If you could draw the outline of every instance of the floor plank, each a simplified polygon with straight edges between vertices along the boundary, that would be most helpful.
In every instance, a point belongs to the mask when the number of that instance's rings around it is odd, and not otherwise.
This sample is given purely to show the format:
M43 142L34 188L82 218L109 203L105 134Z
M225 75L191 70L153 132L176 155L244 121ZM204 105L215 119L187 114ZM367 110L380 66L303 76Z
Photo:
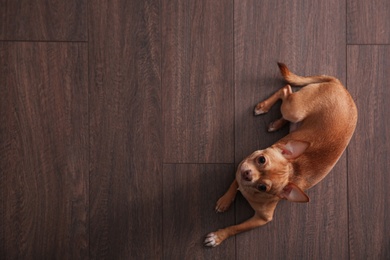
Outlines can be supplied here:
M351 259L390 259L390 228L387 224L390 217L390 193L389 189L390 177L388 170L390 144L389 140L390 118L390 113L388 109L388 102L390 98L390 90L388 86L388 76L390 72L390 46L385 45L381 46L348 46L348 87L351 93L356 99L359 112L359 122L354 137L351 142L348 152L348 174L349 216Z
M277 133L270 134L265 131L268 123L280 116L278 105L266 115L253 117L253 106L283 86L276 62L281 61L286 63L292 71L302 75L327 74L336 76L345 82L345 43L345 3L336 0L328 1L262 1L246 0L235 3L235 96L236 100L235 111L235 150L236 164L255 150L266 148L287 133L287 129ZM348 252L346 158L344 155L332 172L319 184L308 192L312 202L306 205L283 202L277 207L274 221L261 228L241 234L236 237L237 248L251 248L251 250L237 250L237 259L254 259L260 257L268 259L348 259ZM254 213L242 198L236 202L237 222L242 222Z
M223 0L213 1L162 1L162 51L163 55L162 68L164 141L164 162L169 163L230 163L234 162L233 129L234 112L233 81L233 10L232 1Z
M87 46L83 44L45 43L4 43L0 44L0 73L1 77L0 94L0 177L1 203L0 220L1 226L0 259L41 259L45 258L56 259L82 259L88 257L88 130L87 81Z
M49 1L45 0L0 0L0 40L37 41L87 41L87 0L69 0L65 1L59 0L53 0Z
M91 132L90 158L90 201L91 205L90 216L90 246L91 258L120 259L160 259L162 252L162 142L161 123L160 38L160 16L159 1L128 1L124 0L112 1L94 0L90 5L89 65L90 91L89 100Z
M348 44L390 44L390 1L386 0L374 0L370 1L360 0L347 0L348 13L347 18L347 34Z
M232 182L234 174L234 165L214 164L169 164L164 166L164 181L163 224L164 234L163 238L164 248L164 259L235 259L235 249L234 238L230 239L219 247L211 249L203 247L203 242L205 235L220 228L234 224L234 206L229 210L222 214L217 214L214 209L216 201L222 196Z

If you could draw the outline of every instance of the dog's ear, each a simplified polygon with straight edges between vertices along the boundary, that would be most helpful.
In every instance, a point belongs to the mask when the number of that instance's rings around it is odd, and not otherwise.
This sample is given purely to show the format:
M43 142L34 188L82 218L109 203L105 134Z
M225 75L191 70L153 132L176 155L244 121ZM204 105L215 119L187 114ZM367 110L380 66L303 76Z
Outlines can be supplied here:
M288 201L297 202L309 202L309 198L305 192L301 190L298 186L292 183L289 183L284 187L282 191L278 196L282 199L287 199Z
M307 142L301 141L297 141L291 140L293 141L288 141L285 145L281 145L279 146L281 150L282 155L287 159L294 159L298 157L309 147L309 143Z

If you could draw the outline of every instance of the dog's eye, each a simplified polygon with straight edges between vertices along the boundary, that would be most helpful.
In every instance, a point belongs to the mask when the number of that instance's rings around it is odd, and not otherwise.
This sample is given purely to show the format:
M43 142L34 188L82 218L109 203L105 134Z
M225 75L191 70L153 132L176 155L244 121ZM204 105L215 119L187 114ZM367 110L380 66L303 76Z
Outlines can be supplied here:
M264 164L266 162L266 158L264 156L260 156L258 159L258 163L260 164Z
M265 184L261 184L257 187L259 191L265 192L267 190L267 186Z

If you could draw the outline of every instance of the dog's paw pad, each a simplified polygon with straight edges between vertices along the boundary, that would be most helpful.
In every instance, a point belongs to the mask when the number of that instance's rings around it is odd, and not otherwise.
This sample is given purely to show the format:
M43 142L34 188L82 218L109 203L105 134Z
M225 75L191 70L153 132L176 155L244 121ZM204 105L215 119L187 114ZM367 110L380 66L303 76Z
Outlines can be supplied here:
M218 236L214 233L209 233L206 237L204 241L204 246L212 247L216 247L219 243L217 242L218 240Z

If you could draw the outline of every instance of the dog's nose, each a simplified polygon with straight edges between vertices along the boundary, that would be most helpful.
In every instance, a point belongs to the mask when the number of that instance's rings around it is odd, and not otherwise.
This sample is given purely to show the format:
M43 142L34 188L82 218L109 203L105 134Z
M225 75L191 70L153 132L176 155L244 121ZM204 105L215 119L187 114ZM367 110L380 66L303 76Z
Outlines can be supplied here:
M251 181L252 179L252 177L251 170L245 170L240 174L242 174L242 178L247 181Z

